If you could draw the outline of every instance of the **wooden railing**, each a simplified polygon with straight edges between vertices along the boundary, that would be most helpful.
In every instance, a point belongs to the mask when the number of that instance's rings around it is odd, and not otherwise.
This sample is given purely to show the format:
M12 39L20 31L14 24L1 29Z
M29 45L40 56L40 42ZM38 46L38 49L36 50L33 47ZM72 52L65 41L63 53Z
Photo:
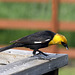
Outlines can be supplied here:
M8 28L13 29L23 29L21 28L26 29L35 29L44 30L42 29L48 30L46 29L51 30L52 30L53 27L52 24L53 26L52 21L41 21L27 20L16 20L4 19L0 19L0 29L10 29ZM75 22L59 22L59 30L66 30L71 31L75 31Z

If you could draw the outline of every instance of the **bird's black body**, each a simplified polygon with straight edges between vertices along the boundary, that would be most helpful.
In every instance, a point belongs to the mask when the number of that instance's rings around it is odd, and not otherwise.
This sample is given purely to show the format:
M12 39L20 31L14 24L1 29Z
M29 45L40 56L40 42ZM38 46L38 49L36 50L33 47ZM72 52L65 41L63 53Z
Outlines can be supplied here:
M0 49L0 51L3 51L11 48L18 47L26 47L34 50L33 53L34 54L37 52L35 51L39 51L41 54L42 52L37 49L43 48L48 46L48 44L53 38L56 33L49 31L41 31L36 33L35 33L24 37L20 39L13 41L11 42L14 44L11 45Z
M42 31L40 32L39 32L29 35L18 40L15 42L21 43L26 47L30 48L31 49L37 49L47 47L49 42L51 39L52 41L52 39L55 34L56 33L54 33L50 31ZM38 41L37 42L41 41L43 43L34 43L34 42ZM48 39L49 39L50 39L50 40L46 42L44 41ZM51 36L50 37L50 35L51 35Z

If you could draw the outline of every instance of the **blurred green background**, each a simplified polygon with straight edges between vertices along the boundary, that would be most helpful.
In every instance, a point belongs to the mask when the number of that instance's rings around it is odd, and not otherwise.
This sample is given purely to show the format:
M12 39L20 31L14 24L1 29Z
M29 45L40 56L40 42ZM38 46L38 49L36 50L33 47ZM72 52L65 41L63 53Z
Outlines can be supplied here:
M50 3L9 3L11 2L8 3L0 2L0 18L4 18L8 19L6 18L11 19L28 19L43 20L51 20L51 19L52 9L51 11L52 7L51 9L52 4ZM75 21L75 14L74 16L75 12L75 3L70 4L72 3L60 3L59 8L60 8L59 13L59 20L66 21Z
M23 19L38 20L47 20L47 21L51 20L52 16L52 9L51 11L52 6L51 8L52 4L50 2L48 3L18 3L12 2L14 3L8 2L9 3L4 2L0 2L0 19ZM40 30L29 30L19 29L21 30L17 29L18 30L12 29L13 30L9 29L0 29L0 45L5 45L10 44L9 42L17 39L22 37L33 33L38 31L42 31ZM60 8L59 13L59 20L64 22L69 21L70 23L70 21L72 22L73 21L74 23L75 19L75 3L60 3L59 8ZM69 64L68 66L60 69L59 74L60 75L75 75L75 61L74 59L70 59ZM75 31L60 31L58 32L64 35L65 35L68 40L69 47L75 47Z

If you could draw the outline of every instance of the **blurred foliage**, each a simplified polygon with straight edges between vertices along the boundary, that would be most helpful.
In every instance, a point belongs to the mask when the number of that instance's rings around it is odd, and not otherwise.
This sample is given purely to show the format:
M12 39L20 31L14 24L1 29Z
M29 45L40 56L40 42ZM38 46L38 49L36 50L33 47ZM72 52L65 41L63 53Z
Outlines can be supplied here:
M20 38L28 35L36 32L40 30L0 30L0 44L9 44L9 42ZM75 47L75 38L74 40L75 36L75 32L63 31L59 31L59 33L65 36L66 36L66 39L67 37L69 47ZM61 47L62 47L62 46L61 45Z
M26 36L35 32L37 32L37 30L0 30L0 44L2 45L7 44L11 44L9 42L20 38Z
M36 20L34 19L43 20L50 20L51 18L52 10L51 9L51 5L53 5L49 2L50 3L25 3L27 2L23 3L16 3L12 2L14 3L8 2L9 3L1 2L0 3L0 18L16 19L32 19ZM66 21L75 21L75 14L74 16L75 12L75 3L60 3L59 8L60 9L59 12L59 20Z
M63 35L67 38L68 42L68 46L71 47L75 47L75 32L69 31L59 31L59 33Z
M59 20L66 21L75 21L75 3L60 3L59 6Z
M71 59L67 60L69 61L68 65L64 67L59 69L59 75L75 75L75 59Z
M0 2L0 18L4 18L13 19L41 19L39 20L43 19L47 20L45 19L51 19L51 12L52 14L51 9L51 3L9 3L11 2L7 3Z
M66 67L62 68L59 70L59 75L75 75L75 68L73 67L67 67L65 68Z

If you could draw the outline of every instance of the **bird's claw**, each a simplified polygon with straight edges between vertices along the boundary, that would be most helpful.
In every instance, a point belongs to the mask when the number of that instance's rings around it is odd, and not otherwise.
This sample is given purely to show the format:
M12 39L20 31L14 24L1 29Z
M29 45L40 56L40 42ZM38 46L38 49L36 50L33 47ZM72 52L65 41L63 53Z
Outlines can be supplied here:
M46 56L42 54L39 53L33 56L33 57L37 58L36 59L47 60L51 61L57 59L54 57L55 58L51 58L47 53L47 56Z
M45 55L39 53L33 56L34 57L38 59L45 60L50 60L50 58L47 54Z

